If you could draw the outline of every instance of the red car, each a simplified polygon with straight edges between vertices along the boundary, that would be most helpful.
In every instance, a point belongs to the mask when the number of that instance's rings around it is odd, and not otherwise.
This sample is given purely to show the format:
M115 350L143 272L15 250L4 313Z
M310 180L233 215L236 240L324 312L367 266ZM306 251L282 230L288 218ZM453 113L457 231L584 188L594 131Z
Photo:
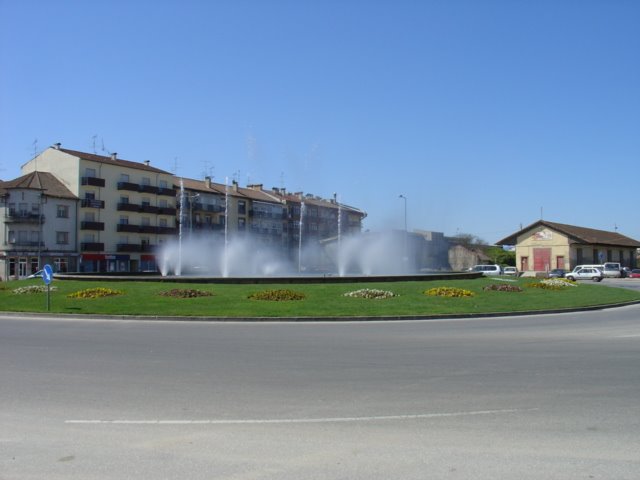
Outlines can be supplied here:
M633 269L629 274L628 276L631 278L640 278L640 269Z

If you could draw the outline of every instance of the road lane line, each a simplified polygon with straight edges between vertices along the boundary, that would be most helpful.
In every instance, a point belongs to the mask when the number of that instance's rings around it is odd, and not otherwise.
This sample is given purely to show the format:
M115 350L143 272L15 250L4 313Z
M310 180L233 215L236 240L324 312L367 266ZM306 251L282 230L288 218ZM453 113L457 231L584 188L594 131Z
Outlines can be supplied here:
M539 408L526 408L524 409L509 409L440 413L411 414L378 416L346 417L304 418L264 419L232 419L226 420L222 419L188 420L163 420L159 419L145 420L130 420L126 419L106 420L84 420L80 419L65 420L64 424L105 425L247 425L270 424L290 424L368 422L376 421L397 420L424 419L503 414L535 411Z

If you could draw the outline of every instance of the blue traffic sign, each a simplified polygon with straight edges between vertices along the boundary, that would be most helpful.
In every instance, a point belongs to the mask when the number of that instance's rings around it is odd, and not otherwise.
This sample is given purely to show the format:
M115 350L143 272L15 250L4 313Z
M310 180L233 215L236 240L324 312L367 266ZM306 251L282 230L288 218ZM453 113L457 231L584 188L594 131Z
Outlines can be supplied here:
M42 277L45 284L48 285L52 282L53 278L53 271L52 267L48 264L46 264L43 269L42 272Z

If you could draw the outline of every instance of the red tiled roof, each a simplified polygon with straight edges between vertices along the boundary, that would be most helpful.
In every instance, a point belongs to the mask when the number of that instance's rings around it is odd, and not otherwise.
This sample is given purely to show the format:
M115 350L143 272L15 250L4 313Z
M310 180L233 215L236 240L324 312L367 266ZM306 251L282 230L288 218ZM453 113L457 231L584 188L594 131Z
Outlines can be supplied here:
M517 242L517 237L524 232L539 226L545 226L568 236L571 243L604 245L640 248L640 242L616 232L606 231L552 222L540 220L497 242L497 245L515 245Z
M144 163L130 161L117 158L114 160L109 156L105 156L72 150L61 148L59 148L59 151L87 160L119 166L152 172L172 175L171 173L151 166Z
M4 193L11 189L27 189L42 190L46 196L61 198L77 199L77 197L59 180L52 173L35 171L10 181L0 182L0 193Z

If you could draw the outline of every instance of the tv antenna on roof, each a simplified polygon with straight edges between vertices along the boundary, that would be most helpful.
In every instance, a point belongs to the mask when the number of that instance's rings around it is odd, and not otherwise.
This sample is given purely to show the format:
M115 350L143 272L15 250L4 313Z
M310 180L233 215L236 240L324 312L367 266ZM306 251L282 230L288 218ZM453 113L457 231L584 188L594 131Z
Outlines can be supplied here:
M93 135L92 138L93 153L96 154L97 154L96 147L96 141L97 135Z
M102 151L107 153L109 156L112 155L112 152L111 152L107 149L105 147L103 138L101 138L102 147Z
M173 175L177 175L178 167L178 156L174 157L173 165L171 171Z

